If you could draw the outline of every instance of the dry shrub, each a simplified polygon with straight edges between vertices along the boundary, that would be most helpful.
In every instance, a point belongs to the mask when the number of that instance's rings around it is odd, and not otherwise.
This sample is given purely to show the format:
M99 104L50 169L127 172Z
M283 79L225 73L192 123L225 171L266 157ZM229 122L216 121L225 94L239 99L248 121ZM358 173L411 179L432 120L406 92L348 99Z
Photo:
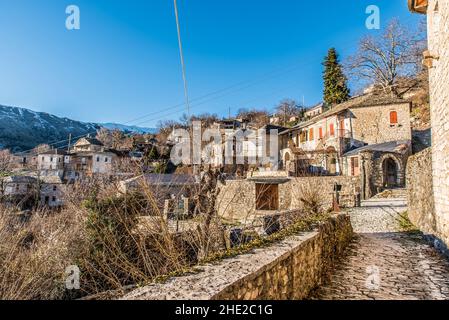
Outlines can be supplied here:
M34 214L29 221L22 221L23 217L12 213L8 209L0 208L0 299L15 300L46 299L62 299L68 297L68 292L65 291L64 282L64 274L67 267L73 264L73 259L76 254L76 249L79 238L81 224L78 216L69 211L63 211L55 215L50 215L46 212L41 211Z
M148 227L143 233L139 228L140 218L143 214L153 213L152 205L144 195L136 193L113 198L90 200L85 203L88 213L86 228L85 251L78 261L80 267L82 271L82 289L87 294L93 294L112 290L119 291L128 286L138 284L143 284L160 275L178 270L183 267L181 253L175 245L175 237L168 232L164 221L156 216L149 231Z
M304 178L304 181L302 181L297 185L295 185L292 193L293 197L296 197L299 201L299 209L305 213L312 215L316 215L323 212L326 208L325 195L323 195L323 190L322 185L319 181L319 179L311 178Z

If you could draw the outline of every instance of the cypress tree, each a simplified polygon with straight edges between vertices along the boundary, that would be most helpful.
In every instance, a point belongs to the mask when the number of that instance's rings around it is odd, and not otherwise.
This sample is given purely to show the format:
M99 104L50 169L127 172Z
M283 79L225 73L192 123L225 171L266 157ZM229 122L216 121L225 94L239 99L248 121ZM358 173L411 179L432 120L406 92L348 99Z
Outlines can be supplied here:
M343 72L343 69L339 61L339 58L335 48L330 48L323 64L325 68L323 77L324 81L324 102L329 106L333 106L340 103L347 101L350 97L350 90L347 85L347 79Z

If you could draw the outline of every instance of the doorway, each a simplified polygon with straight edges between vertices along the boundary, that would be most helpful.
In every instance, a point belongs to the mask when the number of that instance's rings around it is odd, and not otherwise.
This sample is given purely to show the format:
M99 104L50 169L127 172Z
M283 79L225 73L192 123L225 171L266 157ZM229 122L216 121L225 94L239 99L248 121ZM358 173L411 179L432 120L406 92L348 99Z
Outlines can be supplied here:
M274 211L279 210L279 186L275 184L256 184L256 210L267 211Z
M388 188L397 187L398 185L398 166L395 160L391 158L388 158L384 160L383 164L384 182L384 186Z

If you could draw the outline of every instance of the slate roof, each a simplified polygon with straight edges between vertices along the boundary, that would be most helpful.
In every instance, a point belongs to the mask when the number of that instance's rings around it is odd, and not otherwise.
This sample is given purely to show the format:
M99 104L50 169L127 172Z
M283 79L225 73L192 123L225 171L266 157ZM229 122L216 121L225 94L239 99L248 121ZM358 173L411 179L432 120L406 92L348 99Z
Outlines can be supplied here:
M400 141L395 141L383 143L379 144L369 145L352 150L343 155L343 157L355 156L359 154L361 152L367 151L378 152L385 152L402 154L405 151L409 149L410 145L411 142L407 140L404 140Z
M345 102L340 104L325 112L315 117L308 121L300 123L289 130L282 133L285 133L310 126L321 120L326 118L340 113L344 111L349 109L366 107L387 105L400 104L410 104L410 101L390 96L371 94L366 94L354 97Z

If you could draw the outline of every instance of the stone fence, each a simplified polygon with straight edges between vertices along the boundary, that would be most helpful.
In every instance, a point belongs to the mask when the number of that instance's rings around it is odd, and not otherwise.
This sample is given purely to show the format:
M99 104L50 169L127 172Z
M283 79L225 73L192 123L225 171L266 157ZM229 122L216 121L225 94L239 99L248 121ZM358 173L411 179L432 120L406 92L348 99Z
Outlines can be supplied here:
M122 298L126 300L264 300L268 299L283 300L297 300L306 299L314 289L321 285L326 278L335 261L343 252L354 236L349 216L343 214L334 216L320 226L317 230L291 237L279 243L267 248L257 249L250 253L200 267L201 272L171 279L162 284L155 284L138 289Z

